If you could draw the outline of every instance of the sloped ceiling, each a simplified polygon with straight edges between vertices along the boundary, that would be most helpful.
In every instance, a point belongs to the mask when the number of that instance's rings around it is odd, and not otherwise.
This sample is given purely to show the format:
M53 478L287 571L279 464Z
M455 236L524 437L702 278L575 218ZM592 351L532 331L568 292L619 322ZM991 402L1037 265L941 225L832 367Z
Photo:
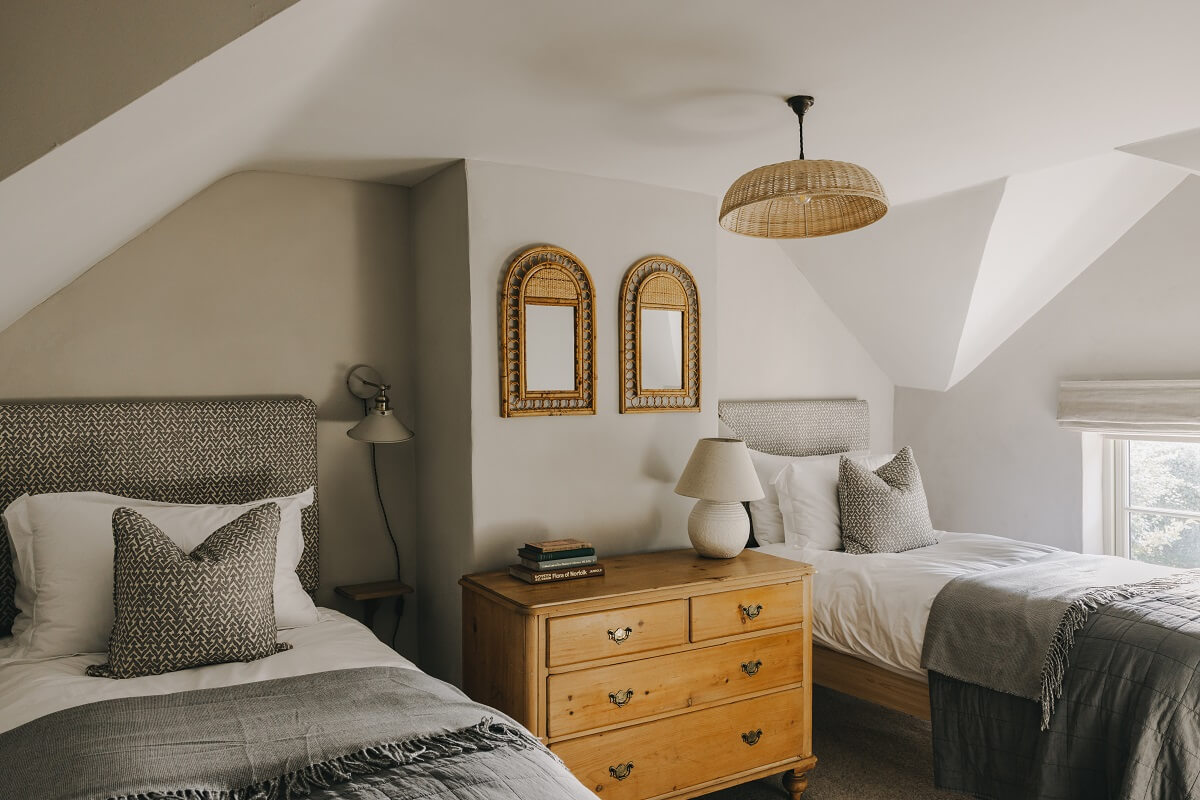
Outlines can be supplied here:
M411 184L449 160L463 157L586 173L719 194L736 175L759 164L794 156L794 119L779 98L799 91L817 95L805 142L811 155L852 160L872 168L892 195L893 211L876 228L821 244L828 252L787 250L899 384L945 387L959 373L959 341L991 341L993 327L969 324L978 280L992 225L1005 196L1004 178L1102 154L1122 146L1200 129L1200 104L1188 102L1200 64L1193 33L1200 24L1200 4L1182 1L1151 4L1048 3L1026 0L994 5L927 0L921 4L710 0L616 0L598 5L551 0L353 0L302 0L0 183L0 329L209 183L237 170L262 168ZM848 311L854 288L874 281L913 295L918 306L887 323ZM922 330L902 343L882 333L910 323ZM906 218L928 241L898 230ZM833 270L839 264L851 277L844 287ZM883 254L896 277L881 278ZM878 270L853 273L861 260Z

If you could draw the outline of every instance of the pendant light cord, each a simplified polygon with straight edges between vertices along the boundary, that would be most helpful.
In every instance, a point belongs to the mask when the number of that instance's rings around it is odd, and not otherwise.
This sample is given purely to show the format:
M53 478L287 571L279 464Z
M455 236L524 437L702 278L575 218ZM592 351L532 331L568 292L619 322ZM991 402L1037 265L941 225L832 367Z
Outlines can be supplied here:
M377 499L382 515L389 541L393 549L397 582L401 580L401 563L398 545L392 529L386 507L382 495L378 466L377 447L375 443L371 443L371 461L374 486ZM400 614L396 612L393 634L391 638L391 645L394 650L400 622ZM364 415L368 412L368 402L363 399Z
M799 160L805 160L804 143L804 130L803 126L805 113L813 104L814 100L812 96L804 95L797 95L787 99L787 104L793 111L797 115L799 127L799 137L800 147Z

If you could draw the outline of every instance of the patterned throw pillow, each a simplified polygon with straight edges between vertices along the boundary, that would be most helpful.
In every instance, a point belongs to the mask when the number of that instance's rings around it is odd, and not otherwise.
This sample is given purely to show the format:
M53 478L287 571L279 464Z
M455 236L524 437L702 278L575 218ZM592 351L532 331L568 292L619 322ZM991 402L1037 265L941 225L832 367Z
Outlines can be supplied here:
M937 544L920 475L910 447L905 446L891 461L874 471L853 460L843 457L839 469L838 492L844 550L849 554L892 553Z
M274 502L256 507L218 529L188 555L144 516L125 506L113 512L115 619L109 641L108 663L87 668L87 674L94 677L127 678L164 673L208 664L257 660L292 647L277 641L273 594L274 568L281 510Z

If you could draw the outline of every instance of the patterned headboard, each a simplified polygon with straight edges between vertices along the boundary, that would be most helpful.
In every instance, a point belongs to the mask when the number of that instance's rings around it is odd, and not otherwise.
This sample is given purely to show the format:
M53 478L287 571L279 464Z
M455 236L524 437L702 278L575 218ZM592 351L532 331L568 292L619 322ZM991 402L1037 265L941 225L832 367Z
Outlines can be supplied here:
M789 400L785 401L719 401L718 418L734 435L745 440L750 448L766 453L796 457L820 455L870 449L870 422L868 404L863 400Z
M160 501L186 503L241 503L263 498L294 494L317 484L316 407L310 399L277 400L0 404L0 510L21 494L91 490ZM305 589L312 592L318 587L318 508L316 500L301 516L305 547L297 572ZM0 519L0 636L8 633L15 615L13 574L7 534Z

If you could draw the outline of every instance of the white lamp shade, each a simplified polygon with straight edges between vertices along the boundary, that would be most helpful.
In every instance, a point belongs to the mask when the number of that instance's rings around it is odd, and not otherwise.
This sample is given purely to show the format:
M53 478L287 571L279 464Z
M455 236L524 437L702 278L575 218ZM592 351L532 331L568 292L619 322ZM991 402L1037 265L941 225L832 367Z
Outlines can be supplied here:
M371 443L397 443L406 441L413 438L414 434L396 418L390 409L381 411L377 408L373 408L362 421L346 432L349 437L361 441Z
M736 502L761 499L764 494L744 441L738 439L706 438L698 441L675 489L676 494L717 502Z

